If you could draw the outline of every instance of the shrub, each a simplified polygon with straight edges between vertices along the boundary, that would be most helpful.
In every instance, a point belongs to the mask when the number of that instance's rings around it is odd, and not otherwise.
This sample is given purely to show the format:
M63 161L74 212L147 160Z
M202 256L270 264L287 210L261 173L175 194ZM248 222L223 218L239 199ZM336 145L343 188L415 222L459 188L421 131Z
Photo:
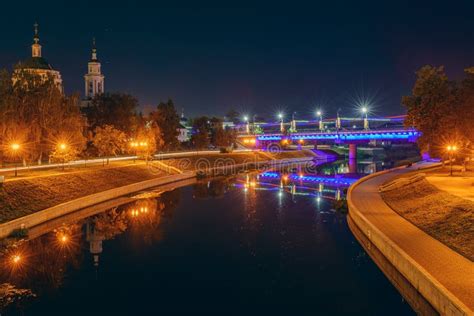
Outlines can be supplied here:
M24 238L28 236L28 229L26 228L19 228L14 230L10 233L9 237L20 239L18 238Z

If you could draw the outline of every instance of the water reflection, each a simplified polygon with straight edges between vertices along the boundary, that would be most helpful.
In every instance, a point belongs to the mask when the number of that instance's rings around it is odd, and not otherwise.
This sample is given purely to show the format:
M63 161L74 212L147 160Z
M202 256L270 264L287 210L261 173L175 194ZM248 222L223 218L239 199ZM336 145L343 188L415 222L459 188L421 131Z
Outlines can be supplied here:
M17 309L21 309L27 298L40 297L62 287L68 269L79 269L84 259L86 249L92 257L92 263L97 271L104 248L103 242L129 231L132 242L148 244L161 240L163 233L161 226L163 219L170 218L173 209L179 202L179 191L164 192L159 198L140 199L79 221L73 224L60 226L45 234L36 238L28 240L3 240L0 256L1 264L0 279L3 283L0 287L0 311L12 305Z

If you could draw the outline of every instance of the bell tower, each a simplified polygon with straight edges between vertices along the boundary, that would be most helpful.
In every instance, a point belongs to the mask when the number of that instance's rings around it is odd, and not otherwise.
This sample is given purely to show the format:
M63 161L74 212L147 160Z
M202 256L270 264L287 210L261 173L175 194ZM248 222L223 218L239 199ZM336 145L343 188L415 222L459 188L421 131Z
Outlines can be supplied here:
M34 42L31 47L32 47L32 57L42 57L41 52L41 45L39 44L38 23L35 23L34 26L34 39L33 37Z
M95 39L93 39L92 52L90 61L88 63L88 73L84 76L85 82L85 99L93 99L96 95L104 94L104 76L101 72L101 64L97 57L97 51L96 46Z

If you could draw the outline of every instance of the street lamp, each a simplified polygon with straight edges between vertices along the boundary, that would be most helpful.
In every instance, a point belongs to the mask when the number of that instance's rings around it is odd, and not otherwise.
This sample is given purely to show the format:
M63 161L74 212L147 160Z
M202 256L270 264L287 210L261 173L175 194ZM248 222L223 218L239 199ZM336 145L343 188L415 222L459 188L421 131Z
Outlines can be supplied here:
M293 112L292 115L292 119L291 126L292 132L296 132L296 123L295 118L296 112Z
M12 143L10 146L11 149L15 157L16 157L21 146L19 145L21 144L16 143ZM18 163L15 159L15 176L16 178L18 174L17 171L17 167Z
M336 130L337 132L340 128L341 130L341 121L340 116L339 114L341 109L339 108L337 111L336 125Z
M364 120L364 129L367 130L369 129L368 114L368 108L365 106L364 105L361 109L361 112L365 115Z
M283 122L284 115L283 113L279 113L278 116L278 117L280 121L280 130L282 134L284 131L284 120Z
M145 150L144 149L148 148L148 143L147 141L143 141L137 142L132 141L131 143L130 141L130 147L132 147L135 151L135 156L138 157L138 150L141 149ZM147 156L147 154L145 154L145 159L146 163L148 163ZM134 164L136 161L136 157L134 160Z
M448 145L447 148L448 154L449 152L450 168L450 176L454 175L453 174L453 167L452 169L453 161L452 163L454 153L457 151L457 146L455 145Z
M248 134L250 133L249 120L248 116L244 116L243 118L246 123L246 133Z
M316 114L319 118L319 127L320 131L324 131L324 126L322 116L322 111L320 110L319 109L316 113Z
M66 143L60 143L58 144L58 148L62 153L62 171L66 170L65 169L65 159L66 151L67 147L68 147Z

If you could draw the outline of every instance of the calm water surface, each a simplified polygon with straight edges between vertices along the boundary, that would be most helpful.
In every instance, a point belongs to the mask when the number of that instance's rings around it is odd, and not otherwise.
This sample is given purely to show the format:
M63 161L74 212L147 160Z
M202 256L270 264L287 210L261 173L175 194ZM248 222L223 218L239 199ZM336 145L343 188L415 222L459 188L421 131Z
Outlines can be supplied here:
M311 174L295 172L287 175L271 172L208 181L157 195L147 194L104 212L70 222L50 224L30 240L8 248L3 256L2 283L7 282L18 288L30 289L37 297L10 305L5 314L47 315L198 314L314 315L343 314L370 315L410 315L414 312L362 248L349 230L345 214L334 209L339 207L349 183L357 178L356 174L334 177L331 173L348 172L346 164L337 163L320 167ZM370 172L377 167L371 164L358 166L358 172ZM19 263L11 262L14 255L20 255Z

